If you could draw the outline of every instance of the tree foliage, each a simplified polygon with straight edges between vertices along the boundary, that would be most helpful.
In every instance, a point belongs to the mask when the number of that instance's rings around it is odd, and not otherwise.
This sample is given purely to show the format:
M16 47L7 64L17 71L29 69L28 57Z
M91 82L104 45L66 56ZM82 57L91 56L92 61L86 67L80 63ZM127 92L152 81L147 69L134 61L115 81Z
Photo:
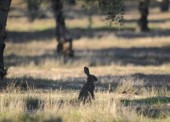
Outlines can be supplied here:
M123 19L123 13L124 15L123 6L124 0L99 0L99 5L101 9L102 12L108 16L105 18L111 22L115 21L116 22L122 23Z
M82 2L86 4L87 7L88 5L88 8L93 7L95 7L92 5L96 4L94 5L98 5L98 7L102 14L106 15L106 20L110 21L111 22L117 22L122 23L123 17L123 6L124 0L74 0L77 2ZM36 6L38 6L33 4L38 4L39 7L39 4L46 1L47 0L24 0L28 5L29 7L31 4L31 7ZM63 2L67 1L69 0L63 0ZM46 4L48 3L47 1Z
M89 9L91 5L92 9L94 7L93 4L97 4L98 5L98 9L100 10L102 14L106 15L106 20L112 23L112 22L116 22L121 23L123 22L123 17L124 13L123 8L124 4L124 0L76 0L79 1L83 1L88 7Z

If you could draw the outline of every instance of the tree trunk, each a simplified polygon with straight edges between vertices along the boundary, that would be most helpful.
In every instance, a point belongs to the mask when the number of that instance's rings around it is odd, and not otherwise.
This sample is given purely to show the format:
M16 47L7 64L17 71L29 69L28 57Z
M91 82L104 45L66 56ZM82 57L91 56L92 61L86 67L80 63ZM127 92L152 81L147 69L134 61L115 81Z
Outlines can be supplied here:
M39 0L26 0L27 4L28 12L29 12L28 17L29 17L29 21L33 21L38 15L37 12L38 14L39 5L41 1Z
M6 74L6 70L4 68L4 63L3 54L5 46L5 42L4 42L6 38L6 35L5 30L7 18L9 9L10 8L11 0L1 0L0 3L0 79L2 79Z
M30 22L32 22L37 18L38 18L42 19L47 17L46 13L42 11L41 12L41 7L40 7L43 1L44 0L25 0L27 5L28 13L28 17Z
M71 5L75 5L76 4L76 0L67 0L67 2Z
M150 0L140 0L139 5L139 11L141 16L138 22L139 27L140 31L149 31L148 24L148 19L147 18L149 14L149 8Z
M71 57L75 54L73 54L72 45L72 36L71 38L70 34L66 28L65 23L65 19L63 15L63 4L62 0L51 0L52 2L52 7L54 14L56 22L56 34L58 43L57 47L57 51L58 53L63 55L67 55Z
M160 8L161 12L165 12L169 10L170 1L168 0L161 0L160 3Z

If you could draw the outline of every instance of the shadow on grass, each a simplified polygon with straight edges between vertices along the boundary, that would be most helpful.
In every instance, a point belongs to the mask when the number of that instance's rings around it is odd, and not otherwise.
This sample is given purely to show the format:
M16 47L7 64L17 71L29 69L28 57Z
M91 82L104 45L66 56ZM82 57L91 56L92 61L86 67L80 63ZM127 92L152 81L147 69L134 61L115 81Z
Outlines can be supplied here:
M149 19L149 23L156 24L169 22L170 20L170 18L156 18L158 19L150 20ZM125 23L137 23L138 19L127 19L126 18Z
M163 97L158 96L160 97L154 97L142 99L135 99L131 100L125 99L121 100L121 103L123 103L123 105L128 106L135 106L133 107L137 106L136 108L136 112L139 114L141 114L147 117L156 118L163 118L169 116L170 108L165 104L169 104L170 102L170 97L162 96Z
M63 122L63 121L61 117L59 117L55 119L47 119L43 121L42 121L42 117L38 116L39 117L31 116L29 114L25 114L21 116L20 117L18 121L27 122L36 122L40 121L44 122ZM9 119L4 119L0 121L3 122L13 122L17 120Z
M156 28L158 29L152 29L148 32L141 32L127 31L126 30L124 31L117 32L114 34L118 37L131 39L138 38L142 38L153 37L151 38L156 37L169 37L170 35L170 29L162 29Z
M126 48L128 49L122 48L110 48L95 50L87 50L89 51L82 50L78 50L77 53L81 55L83 59L83 57L87 57L90 59L88 59L92 66L103 65L109 65L113 64L126 65L130 64L137 65L145 66L149 65L153 65L157 66L161 65L165 63L169 63L170 61L170 53L169 55L170 48L168 47L150 47L148 48Z
M8 34L8 38L10 38L6 41L11 41L17 43L17 42L20 43L28 42L33 41L47 41L52 39L55 38L55 28L51 28L47 29L38 31L36 31L28 32L30 31L24 32L9 31L7 32ZM120 29L115 27L106 27L90 28L91 29L87 28L81 28L77 27L79 28L70 28L69 30L74 40L75 39L79 39L83 37L92 38L97 37L95 38L100 38L109 34L112 34L117 31L120 31ZM129 30L133 31L135 29L131 28L126 28L123 30Z
M44 107L43 101L37 98L29 97L27 97L25 101L26 106L27 110L28 111L33 112L31 111L35 111L39 109L43 109L44 108L43 105Z
M78 84L82 84L82 82L81 78L75 78L73 82L72 80L68 79L53 80L37 78L27 77L22 77L20 78L7 78L1 81L0 84L0 88L3 89L9 87L11 86L9 85L13 85L13 87L17 87L21 89L22 90L36 89L53 90L74 90L81 89L81 85Z
M40 121L44 122L63 122L61 117L59 117L55 119L50 119L44 120L42 121L42 117L38 116L39 117L31 116L28 114L24 114L19 120L19 121L28 122L36 122ZM53 116L53 118L54 118L54 117Z
M51 38L55 38L55 29L53 28L49 28L51 29L39 30L41 31L23 32L9 31L7 32L8 36L8 40L6 41L11 41L17 43L23 43L25 42L36 41L34 40L39 41L47 41L53 39Z
M170 103L170 97L161 96L163 97L159 96L161 97L155 97L140 99L136 99L130 100L124 99L120 101L126 106L131 105L152 105L157 104L155 105L160 104Z
M89 50L75 50L75 57L66 61L65 64L69 63L69 65L77 64L81 64L83 62L87 62L89 66L106 66L114 64L123 65L127 65L131 64L137 66L149 66L147 65L159 66L165 64L170 63L170 48L169 46L167 47L158 47L138 48L110 48L94 50L93 49ZM12 66L28 65L31 63L38 66L43 64L43 62L54 61L60 63L62 63L61 59L55 52L51 54L46 51L45 53L41 55L31 56L19 56L15 54L12 54L5 56L5 64L7 67Z
M63 119L59 117L55 119L51 119L43 121L44 122L64 122L61 120Z
M34 78L30 76L31 77L12 78L7 78L1 81L0 84L0 89L2 89L7 88L10 84L14 84L14 87L21 87L21 89L26 90L30 89L31 88L37 89L52 90L63 90L67 91L68 90L79 91L82 87L86 81L86 77L78 77L76 78L72 77L64 78L57 80L44 79L38 78ZM169 83L170 79L170 75L166 74L152 74L148 75L142 74L134 74L130 75L116 75L112 76L112 75L101 76L97 76L98 80L95 84L97 92L98 91L107 91L110 83L112 85L113 89L116 89L122 81L122 80L127 81L128 81L130 77L130 82L134 83L133 84L133 87L142 88L163 88L167 88L167 90L170 90L170 85ZM142 80L142 84L141 82Z
M127 27L123 29L118 28L114 27L100 27L96 28L90 28L92 29L84 28L73 28L69 29L70 32L74 40L75 39L79 39L83 37L90 38L99 38L104 37L110 35L116 35L117 37L128 38L138 38L153 37L157 37L161 36L168 37L170 36L170 30L168 29L163 30L159 29L155 29L150 31L151 32L135 32L135 28L131 27ZM38 31L28 32L24 32L8 31L8 37L10 41L17 43L21 43L33 41L47 41L52 39L55 38L55 28L51 28L47 29Z

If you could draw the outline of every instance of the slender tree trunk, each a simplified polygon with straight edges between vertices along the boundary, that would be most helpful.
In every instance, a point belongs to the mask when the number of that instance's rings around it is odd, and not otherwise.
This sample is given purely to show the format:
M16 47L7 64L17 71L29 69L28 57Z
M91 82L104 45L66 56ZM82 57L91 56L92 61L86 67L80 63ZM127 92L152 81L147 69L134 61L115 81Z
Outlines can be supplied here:
M169 10L170 0L161 0L160 3L160 10L163 12L165 12Z
M140 31L149 31L148 25L148 21L149 9L150 0L140 0L139 3L139 11L141 16L138 22L139 27Z
M73 54L72 45L72 38L70 34L66 28L64 15L63 14L63 4L62 0L51 0L52 2L52 6L56 22L56 34L58 43L57 47L57 51L58 53L63 55L67 55L71 57L75 54Z
M5 42L4 42L6 38L6 35L5 30L7 18L9 9L10 8L11 0L1 0L0 3L0 79L4 77L6 74L6 70L4 68L4 63L3 54L5 46Z
M25 0L27 4L28 14L29 21L32 22L37 18L38 18L42 19L47 17L46 13L41 11L41 7L40 7L42 3L44 0Z
M67 2L71 5L75 5L76 4L76 0L67 0Z
M39 5L41 1L39 0L26 0L27 4L27 7L29 12L28 16L29 14L29 20L32 21L38 16L37 12L38 14Z

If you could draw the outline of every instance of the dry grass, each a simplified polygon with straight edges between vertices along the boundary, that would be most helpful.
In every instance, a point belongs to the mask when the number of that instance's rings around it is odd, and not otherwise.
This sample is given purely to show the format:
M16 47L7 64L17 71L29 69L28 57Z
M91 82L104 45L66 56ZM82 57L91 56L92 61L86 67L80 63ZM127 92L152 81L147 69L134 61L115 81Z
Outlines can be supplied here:
M69 92L61 91L49 91L45 92L42 90L37 90L39 91L33 89L28 91L20 91L18 87L17 91L12 88L14 86L8 86L7 89L3 90L0 97L1 101L0 111L1 115L1 121L6 121L4 120L13 121L56 121L57 119L61 119L61 121L67 121L71 122L80 121L87 122L98 121L102 121L106 122L111 121L135 121L133 122L140 121L152 121L152 115L154 118L155 113L157 116L157 111L154 113L148 110L148 114L146 115L143 113L139 113L139 107L143 107L148 104L148 100L143 100L146 95L140 96L134 96L130 98L138 105L133 105L133 101L131 101L131 105L128 101L129 97L125 96L115 93L110 93L110 94L103 92L96 93L96 100L91 104L82 105L77 99L78 93L70 91ZM161 97L155 98L156 93L148 96L151 102L150 106L153 108L157 108L160 109L158 115L164 118L158 118L154 121L169 121L169 109L164 110L163 108L167 106L170 101L170 98L166 97L162 98ZM150 119L144 116L151 116ZM124 101L121 100L124 99Z
M96 15L92 17L93 23L90 29L87 16L80 17L74 16L73 19L68 18L66 22L68 27L74 38L75 57L63 63L62 58L56 54L55 28L55 21L51 17L44 19L37 19L31 24L24 15L24 9L25 5L15 0L12 7L20 7L22 11L15 10L9 14L10 18L8 21L7 28L9 37L6 43L5 56L5 65L9 68L7 78L0 82L1 89L0 96L0 121L39 121L48 122L53 121L62 122L93 122L128 121L133 122L154 121L170 121L170 91L170 75L170 56L169 52L170 40L169 32L170 24L168 13L160 13L158 9L152 8L151 13L149 17L150 21L151 33L141 33L135 31L136 25L136 19L139 17L136 10L129 10L125 16L127 20L123 27L114 27L108 28L107 23L103 21L103 17ZM83 71L83 66L89 66L91 73L95 74L99 80L96 84L96 100L90 104L82 105L77 99L79 91L86 80ZM106 91L111 83L113 91L110 94ZM68 17L73 8L68 8Z

